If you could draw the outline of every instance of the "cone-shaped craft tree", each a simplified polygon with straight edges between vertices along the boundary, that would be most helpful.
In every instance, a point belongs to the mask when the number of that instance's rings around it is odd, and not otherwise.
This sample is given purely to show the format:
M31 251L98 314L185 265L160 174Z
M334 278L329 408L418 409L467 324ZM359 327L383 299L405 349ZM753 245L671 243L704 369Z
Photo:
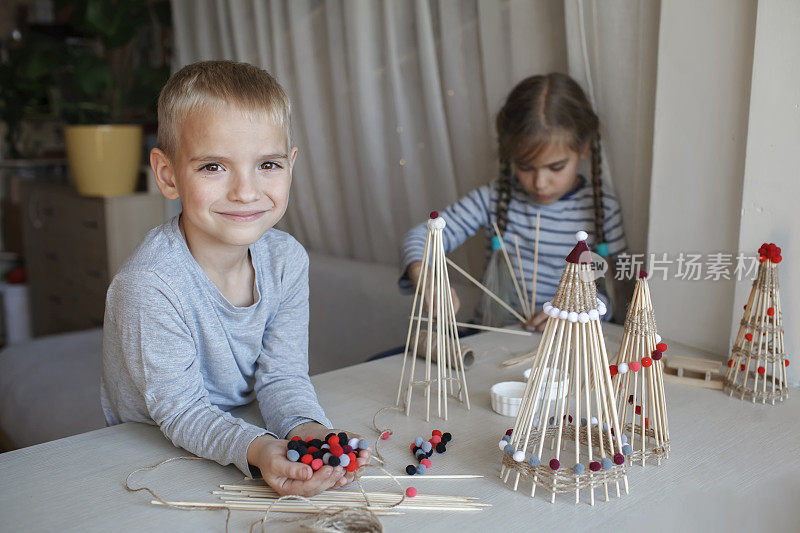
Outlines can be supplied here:
M432 387L436 387L438 415L446 420L448 416L447 397L453 397L465 403L469 410L469 398L464 372L463 358L459 340L441 231L447 226L445 220L433 211L428 222L428 229L419 280L414 297L396 403L398 407L402 398L406 415L410 415L412 395L415 387L423 389L426 400L426 421L430 420L431 398ZM415 378L420 332L424 327L427 331L425 338L425 356L424 375L420 378ZM433 366L434 350L436 351L435 377ZM406 368L410 360L410 368L406 379Z
M769 402L774 405L776 400L782 401L788 397L786 367L789 363L785 353L781 306L778 288L778 264L782 260L780 248L771 243L763 244L759 250L759 265L756 278L752 287L732 352L724 382L725 388L731 396L737 395L742 399L748 398L753 402L759 401L763 403Z
M615 365L610 367L614 389L617 395L617 408L623 428L622 442L631 446L633 452L627 456L631 463L641 460L642 467L648 458L654 458L660 466L662 458L667 458L669 453L669 432L663 382L663 366L662 357L667 348L658 334L646 273L642 271L639 275L624 326L622 341Z
M501 476L506 483L514 473L513 489L517 490L521 476L532 483L532 498L538 485L550 492L552 503L557 493L574 492L576 502L580 501L580 490L589 489L590 503L594 505L594 489L602 486L606 501L609 497L609 483L620 496L620 480L628 488L624 455L632 451L630 445L623 445L600 317L606 312L605 305L597 297L591 254L585 242L587 234L582 231L576 235L578 243L566 259L567 263L553 301L544 304L544 310L549 315L514 425L498 444L503 452Z

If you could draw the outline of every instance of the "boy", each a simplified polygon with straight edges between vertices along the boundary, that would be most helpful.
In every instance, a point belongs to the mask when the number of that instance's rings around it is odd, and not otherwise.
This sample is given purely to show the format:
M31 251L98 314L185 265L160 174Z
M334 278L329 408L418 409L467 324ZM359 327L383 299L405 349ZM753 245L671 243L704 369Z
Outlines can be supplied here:
M313 495L331 487L347 485L354 477L341 467L324 466L318 470L286 459L286 439L295 436L325 439L331 425L320 406L308 375L308 257L302 246L289 235L272 228L286 210L296 150L290 139L290 103L281 86L266 72L251 65L226 61L209 61L189 65L173 75L162 90L158 104L158 145L149 156L160 192L170 199L181 198L182 214L152 230L114 278L108 290L104 328L101 403L109 425L130 421L156 424L175 445L224 465L233 463L248 476L256 466L268 484L281 494ZM227 411L257 399L267 430L231 416ZM358 459L359 467L368 461L370 453L365 450Z

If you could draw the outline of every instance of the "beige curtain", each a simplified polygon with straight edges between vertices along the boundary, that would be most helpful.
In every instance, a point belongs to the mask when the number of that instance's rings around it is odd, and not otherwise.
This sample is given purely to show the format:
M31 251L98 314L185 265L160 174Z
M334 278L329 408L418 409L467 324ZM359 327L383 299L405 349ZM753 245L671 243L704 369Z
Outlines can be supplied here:
M176 40L177 67L202 59L233 59L250 62L272 71L287 89L294 104L294 133L300 153L295 170L293 198L283 226L311 250L363 260L396 264L401 236L431 210L443 207L496 175L493 118L508 91L525 76L557 70L567 72L580 80L592 97L604 124L605 178L614 183L622 202L627 236L634 250L645 250L657 36L658 2L614 0L600 3L578 0L380 0L172 0ZM479 252L470 255L471 268L480 269L483 255Z

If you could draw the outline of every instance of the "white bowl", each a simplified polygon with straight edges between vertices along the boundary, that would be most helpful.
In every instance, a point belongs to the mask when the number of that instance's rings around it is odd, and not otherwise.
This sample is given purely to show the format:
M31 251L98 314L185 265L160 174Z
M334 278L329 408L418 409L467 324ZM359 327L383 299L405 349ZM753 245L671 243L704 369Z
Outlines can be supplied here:
M525 382L510 381L497 383L492 386L490 391L492 408L496 412L504 416L515 417L518 412L526 386Z
M549 399L554 402L558 397L558 389L559 383L561 383L562 391L562 398L566 397L568 391L567 386L568 388L569 373L567 373L563 379L558 379L559 372L557 369L554 374L556 378L553 382L550 389ZM546 367L544 371L544 379L537 395L537 403L542 401L549 377L550 368ZM530 378L531 370L530 368L524 371L524 376L526 383Z

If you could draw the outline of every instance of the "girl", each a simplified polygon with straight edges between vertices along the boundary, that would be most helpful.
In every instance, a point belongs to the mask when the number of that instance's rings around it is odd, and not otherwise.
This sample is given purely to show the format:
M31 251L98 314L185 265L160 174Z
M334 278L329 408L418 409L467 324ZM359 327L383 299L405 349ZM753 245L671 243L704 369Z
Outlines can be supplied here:
M449 252L483 228L487 235L487 257L492 257L493 223L497 224L517 273L514 234L518 239L527 288L531 294L536 218L540 214L540 231L535 310L525 327L542 330L547 317L541 310L542 304L553 298L568 254L575 244L574 234L582 229L589 233L588 244L601 256L616 255L626 250L619 204L611 191L603 186L601 178L599 120L579 85L566 74L552 73L529 77L518 84L509 95L496 120L501 173L498 178L462 198L442 213L447 223L443 236L445 251ZM427 230L424 222L408 232L403 240L401 289L409 290L417 285ZM579 160L591 156L591 176L589 181L577 173ZM503 298L524 316L519 298ZM600 291L599 295L611 311L608 297ZM508 271L505 264L491 271Z

